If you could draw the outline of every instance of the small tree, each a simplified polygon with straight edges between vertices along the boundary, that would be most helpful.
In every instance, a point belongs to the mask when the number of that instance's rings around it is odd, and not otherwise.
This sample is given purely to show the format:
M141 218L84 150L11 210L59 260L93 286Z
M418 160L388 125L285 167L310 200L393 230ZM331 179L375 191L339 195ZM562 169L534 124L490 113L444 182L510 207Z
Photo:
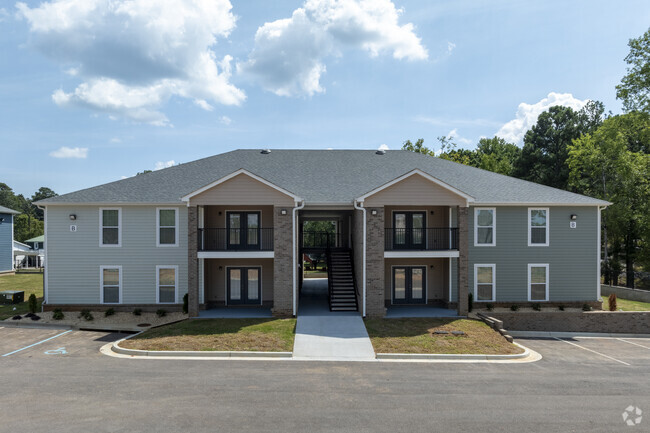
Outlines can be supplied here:
M617 311L617 297L615 293L613 293L609 295L608 300L609 307L609 311Z
M37 300L35 294L31 294L28 299L28 306L30 313L35 314L37 309Z

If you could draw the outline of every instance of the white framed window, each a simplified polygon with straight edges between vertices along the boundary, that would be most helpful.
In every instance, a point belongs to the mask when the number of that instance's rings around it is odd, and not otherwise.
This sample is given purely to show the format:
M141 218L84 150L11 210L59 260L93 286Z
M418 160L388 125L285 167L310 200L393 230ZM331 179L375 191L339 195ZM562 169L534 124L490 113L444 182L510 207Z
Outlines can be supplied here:
M99 247L121 247L121 208L100 208L99 213L99 224L100 228L99 235Z
M496 208L475 208L474 213L474 246L496 246Z
M122 301L122 267L115 265L108 265L104 266L100 266L100 304L120 304Z
M528 301L549 301L549 264L528 264Z
M549 208L528 208L528 246L549 246Z
M170 246L174 247L178 245L179 232L178 227L179 214L177 208L156 208L156 247L163 247Z
M494 302L496 299L496 264L474 264L474 300L478 302Z
M160 265L156 267L156 303L165 304L173 304L178 302L178 266L174 265Z

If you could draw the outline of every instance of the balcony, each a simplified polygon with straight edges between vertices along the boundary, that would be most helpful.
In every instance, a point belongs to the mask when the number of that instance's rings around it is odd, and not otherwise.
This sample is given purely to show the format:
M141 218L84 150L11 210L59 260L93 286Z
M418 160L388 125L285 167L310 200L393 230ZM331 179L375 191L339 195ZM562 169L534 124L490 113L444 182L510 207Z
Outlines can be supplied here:
M385 251L453 251L458 250L458 228L385 228Z
M204 228L198 230L198 252L264 252L273 251L274 232L274 228L249 228L245 229L225 228Z

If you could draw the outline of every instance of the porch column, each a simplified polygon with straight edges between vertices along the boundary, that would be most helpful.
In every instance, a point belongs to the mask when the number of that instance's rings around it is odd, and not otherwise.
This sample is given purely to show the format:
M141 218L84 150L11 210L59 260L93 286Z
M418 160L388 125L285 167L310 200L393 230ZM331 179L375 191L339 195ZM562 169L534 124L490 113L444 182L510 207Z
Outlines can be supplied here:
M385 247L384 242L384 207L378 207L376 208L368 208L366 212L367 224L366 276L367 286L366 310L367 316L374 317L384 317L386 313L385 302L385 274L384 251ZM355 230L361 230L362 228L356 227ZM376 211L376 215L371 214Z
M457 276L458 288L458 315L465 316L468 314L468 296L469 290L468 283L468 221L469 207L459 207L458 208L458 242L459 256L457 266L458 278Z
M273 315L283 317L293 315L293 265L293 245L292 222L292 209L285 206L275 206L273 220L274 236L273 297L273 306L272 311ZM281 214L284 209L285 215Z
M199 313L199 309L198 258L198 210L196 206L190 206L188 209L188 312L190 317L197 317Z

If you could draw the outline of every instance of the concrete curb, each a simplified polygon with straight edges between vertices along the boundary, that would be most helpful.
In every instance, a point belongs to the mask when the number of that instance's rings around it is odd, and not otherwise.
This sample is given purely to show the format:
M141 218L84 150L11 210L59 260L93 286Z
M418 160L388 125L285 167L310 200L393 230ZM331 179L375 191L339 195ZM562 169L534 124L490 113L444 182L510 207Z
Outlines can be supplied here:
M598 338L650 338L650 334L636 334L614 333L599 333L577 332L557 332L535 331L508 331L509 334L516 338L571 338L575 337Z
M293 354L290 352L265 352L243 351L154 351L131 349L124 348L119 346L120 343L139 334L134 334L112 343L111 348L112 352L133 357L149 357L182 358L216 358L220 359L235 358L270 358L291 359Z
M38 321L24 320L19 321L10 321L12 322L4 321L0 321L0 327L11 328L31 328L52 329L73 330L74 328L70 325L57 324L45 323L39 323Z
M394 353L379 353L375 355L378 360L454 360L475 361L498 360L506 361L507 360L514 360L526 358L530 356L532 351L526 347L514 342L516 346L523 348L524 352L520 354L492 355L486 354L416 354Z

